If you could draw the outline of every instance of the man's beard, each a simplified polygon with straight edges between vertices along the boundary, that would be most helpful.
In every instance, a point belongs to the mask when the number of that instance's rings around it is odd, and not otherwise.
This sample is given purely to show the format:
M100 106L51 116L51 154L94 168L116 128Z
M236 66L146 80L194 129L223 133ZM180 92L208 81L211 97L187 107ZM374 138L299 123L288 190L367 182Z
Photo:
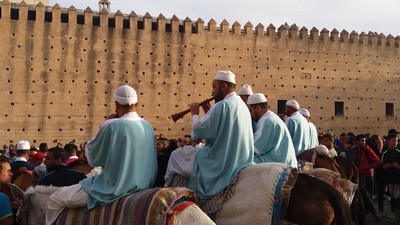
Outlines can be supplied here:
M223 100L224 98L223 92L221 90L217 90L219 91L214 95L215 99L215 102L218 102Z

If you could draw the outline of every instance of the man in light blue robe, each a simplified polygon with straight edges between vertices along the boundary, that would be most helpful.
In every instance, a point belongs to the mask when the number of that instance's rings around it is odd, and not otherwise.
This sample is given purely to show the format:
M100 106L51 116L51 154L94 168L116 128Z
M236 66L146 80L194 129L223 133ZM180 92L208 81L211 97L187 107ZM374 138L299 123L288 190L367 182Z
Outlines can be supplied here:
M62 188L50 196L46 213L46 224L52 224L64 207L74 208L78 207L87 206L89 210L99 205L107 205L120 198L129 194L145 189L152 188L155 182L157 171L157 161L153 127L136 113L137 104L137 95L135 90L131 87L127 85L123 85L114 92L114 96L116 109L116 114L111 114L101 126L95 137L88 142L85 149L87 158L90 165L94 167L102 167L102 174L90 177L83 180L78 184Z
M288 117L285 122L287 126L292 139L295 150L296 156L300 155L301 153L310 148L310 135L308 121L297 111L301 108L297 101L293 100L286 101L285 113Z
M229 71L219 71L214 80L212 93L215 98L216 104L209 109L209 105L202 106L206 114L203 118L199 119L199 103L194 103L190 104L192 119L192 138L197 139L205 138L205 146L199 149L196 155L191 176L188 185L188 187L196 192L201 199L209 199L221 191L230 184L239 171L253 163L254 147L250 113L246 105L234 91L235 85L235 75Z
M310 133L310 147L308 148L315 148L320 145L319 144L318 134L316 126L312 123L310 117L310 113L307 109L303 108L299 110L300 115L301 114L307 119L309 127Z
M297 168L297 160L292 140L289 132L285 124L280 117L268 109L268 104L265 95L260 93L256 93L248 97L248 103L252 119L257 121L257 130L254 136L255 153L254 160L255 163L278 162L288 165L293 168Z

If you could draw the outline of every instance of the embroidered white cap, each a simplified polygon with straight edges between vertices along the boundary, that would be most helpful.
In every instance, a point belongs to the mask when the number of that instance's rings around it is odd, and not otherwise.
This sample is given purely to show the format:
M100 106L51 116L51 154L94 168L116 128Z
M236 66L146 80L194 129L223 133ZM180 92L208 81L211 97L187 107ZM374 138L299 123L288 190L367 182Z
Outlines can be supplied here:
M249 95L249 96L253 94L253 92L251 86L247 84L244 84L239 90L237 94L240 95Z
M307 109L303 108L298 111L298 112L304 116L306 117L310 117L310 113Z
M228 70L221 70L223 71L218 71L214 79L228 82L235 84L236 84L235 79L235 74L232 72Z
M25 140L22 140L18 142L17 145L16 150L30 150L31 146L30 148L30 144L29 142Z
M136 104L138 100L136 91L131 87L128 85L123 85L116 89L113 96L115 101L122 105L131 105Z
M301 109L300 108L300 107L299 103L295 100L288 100L286 103L286 105L292 107L297 110Z
M250 96L249 97L247 101L248 106L249 105L263 103L267 102L267 100L264 94L260 93L255 93Z

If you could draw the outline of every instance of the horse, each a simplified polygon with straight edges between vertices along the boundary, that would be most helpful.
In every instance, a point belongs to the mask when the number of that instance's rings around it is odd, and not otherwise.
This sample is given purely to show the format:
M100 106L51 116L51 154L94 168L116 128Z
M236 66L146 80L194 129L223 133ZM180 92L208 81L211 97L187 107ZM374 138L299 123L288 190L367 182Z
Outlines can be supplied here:
M349 180L355 184L359 185L359 177L358 170L353 162L352 162L346 158L338 156L333 158L323 155L319 155L315 152L315 148L311 149L305 151L296 158L299 160L303 160L312 163L314 168L325 168L333 171L338 173L345 179ZM356 225L363 225L365 220L364 215L365 215L364 211L364 204L360 195L359 190L357 190L354 195L353 200L350 207L351 211L351 217L353 221L354 221Z
M186 224L203 225L216 225L198 206L198 201L197 197L190 189L182 188L154 188L145 190L125 196L110 204L105 206L99 206L89 211L84 207L71 209L65 208L61 213L55 223L57 225L78 225L117 224L143 224L182 225ZM17 214L17 218L21 225L43 225L45 220L45 214L47 203L49 196L61 187L45 186L38 185L29 188L25 193L14 184L10 184L10 189L13 195L21 204Z
M334 223L338 225L349 224L350 218L348 205L340 194L328 184L313 177L303 174L297 174L297 170L291 170L286 165L279 163L263 163L250 166L242 170L237 177L237 182L233 190L233 195L211 216L217 224L221 225L279 223L292 223L300 225L329 225ZM74 209L64 209L55 224L89 224L98 221L98 215L109 215L103 212L109 211L113 208L118 208L119 214L128 210L119 208L124 203L116 202L108 206L103 206L86 213L84 208ZM186 215L195 216L195 220L191 219L187 224L214 224L207 215L199 209L205 210L204 204L200 204L201 208L194 204L179 213L173 211L180 207L169 206L164 212L171 212L167 215L175 214L175 219L167 224L185 224L183 219ZM47 201L48 197L52 192L41 194L39 187L35 187L35 192L29 189L24 196L17 199L26 199L23 205L32 208L32 202L38 203L37 196L44 195L40 197L43 201ZM39 210L39 206L34 207L38 211L40 216L32 216L44 219L44 212ZM29 214L21 217L31 221L31 215L35 213L27 211ZM196 196L188 189L190 195ZM39 205L46 206L45 202ZM73 222L72 218L79 219ZM120 215L117 219L125 216ZM122 202L128 201L121 199Z
M289 224L308 225L349 224L351 220L349 213L349 208L348 204L340 193L329 184L306 174L298 174L297 170L289 168L287 165L280 163L262 163L252 165L241 170L233 182L220 193L226 193L223 195L217 194L216 199L207 200L201 202L202 209L208 213L218 225L251 224ZM186 186L187 180L181 176L175 175L172 183Z
M271 223L293 223L299 225L329 225L333 224L342 225L349 224L351 220L349 212L349 206L339 192L330 185L318 179L305 174L299 173L295 170L289 169L286 165L279 163L262 163L249 166L241 171L238 176L238 181L235 187L233 196L223 205L221 210L215 213L216 220L217 225L234 224L268 224L271 220ZM267 185L271 183L275 190L270 191ZM289 202L284 202L286 197ZM281 200L281 205L277 204Z
M150 224L183 225L187 224L202 225L216 225L199 207L198 197L190 189L179 187L181 188L154 188L145 190L123 197L109 205L96 207L95 209L89 211L84 207L73 209L66 208L62 211L55 224L60 225L93 225L98 225L100 220L104 224ZM8 187L14 198L19 202L20 206L17 213L17 218L21 225L41 225L45 224L45 214L49 197L53 193L61 187L46 186L38 185L33 187L34 181L33 175L27 171L22 171L15 175L13 181ZM102 169L90 167L86 160L75 160L69 167L83 172L89 176L100 174Z

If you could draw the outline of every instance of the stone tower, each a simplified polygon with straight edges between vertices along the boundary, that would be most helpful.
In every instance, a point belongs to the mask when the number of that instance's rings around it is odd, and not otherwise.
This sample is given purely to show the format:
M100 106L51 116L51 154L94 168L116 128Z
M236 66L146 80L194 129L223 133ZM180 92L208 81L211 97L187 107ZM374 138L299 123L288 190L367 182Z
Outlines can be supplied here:
M99 11L102 11L102 9L106 9L109 13L110 11L110 6L111 2L108 0L100 0L98 4L99 4Z
M50 5L49 4L49 0L25 0L25 3L33 5L37 5L40 1L41 2L46 6ZM23 1L21 0L10 0L11 3L20 3Z

